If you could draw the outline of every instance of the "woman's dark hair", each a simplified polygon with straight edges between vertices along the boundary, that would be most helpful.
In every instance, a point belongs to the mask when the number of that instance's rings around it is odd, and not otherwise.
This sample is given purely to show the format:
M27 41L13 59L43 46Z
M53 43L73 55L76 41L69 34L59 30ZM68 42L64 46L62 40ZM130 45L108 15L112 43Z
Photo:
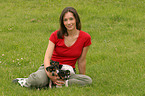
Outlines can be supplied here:
M59 39L63 39L64 34L65 35L68 36L68 33L66 27L65 27L63 22L63 18L65 14L65 13L69 12L73 13L74 16L76 20L76 28L79 30L81 30L81 22L78 14L76 10L72 7L68 7L64 8L64 9L61 14L60 17L59 21L60 19L59 23L60 21L60 28L57 34L57 36Z

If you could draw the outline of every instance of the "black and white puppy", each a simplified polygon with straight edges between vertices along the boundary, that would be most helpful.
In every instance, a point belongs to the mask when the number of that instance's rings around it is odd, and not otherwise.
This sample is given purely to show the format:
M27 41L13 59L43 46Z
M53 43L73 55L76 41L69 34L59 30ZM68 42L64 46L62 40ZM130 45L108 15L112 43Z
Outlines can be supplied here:
M51 60L50 64L52 65L46 68L47 71L52 73L52 76L55 76L57 73L57 77L58 75L60 79L58 80L63 83L62 84L61 86L60 84L59 86L55 84L50 80L49 84L49 88L57 87L60 88L62 87L62 85L66 85L64 86L68 87L68 80L70 76L71 75L75 74L75 73L72 67L68 65L59 65L59 62L53 61Z

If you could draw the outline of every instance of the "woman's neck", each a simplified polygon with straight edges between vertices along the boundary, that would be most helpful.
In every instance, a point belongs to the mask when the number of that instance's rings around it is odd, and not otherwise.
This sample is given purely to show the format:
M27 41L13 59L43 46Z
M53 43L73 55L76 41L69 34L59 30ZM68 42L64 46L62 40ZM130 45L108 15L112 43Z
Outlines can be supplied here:
M77 30L67 31L69 36L75 36L79 34L79 30L75 29Z

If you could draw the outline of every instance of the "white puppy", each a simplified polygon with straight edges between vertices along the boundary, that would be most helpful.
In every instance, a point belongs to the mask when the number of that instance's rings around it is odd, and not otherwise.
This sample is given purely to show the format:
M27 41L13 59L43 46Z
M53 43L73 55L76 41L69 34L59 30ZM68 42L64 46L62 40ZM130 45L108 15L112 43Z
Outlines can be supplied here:
M72 66L68 65L63 65L61 69L62 70L69 70L70 71L70 75L76 74L75 73Z

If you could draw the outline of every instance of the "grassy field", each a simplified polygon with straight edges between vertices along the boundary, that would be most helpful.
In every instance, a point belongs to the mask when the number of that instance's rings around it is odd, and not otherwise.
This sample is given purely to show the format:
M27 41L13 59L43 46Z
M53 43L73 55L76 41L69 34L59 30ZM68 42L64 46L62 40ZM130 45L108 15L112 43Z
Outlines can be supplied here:
M142 0L0 0L0 96L50 96L115 96L145 96L145 28L145 2ZM21 77L28 77L30 73L35 72L38 68L43 62L45 51L47 47L49 37L51 33L59 28L59 16L62 10L67 6L71 6L77 9L81 19L82 25L82 30L87 32L91 35L92 39L92 44L87 55L87 70L86 74L90 76L93 80L93 84L85 87L73 86L67 88L57 89L43 89L40 91L35 89L31 89L23 88L18 85L12 84L11 81L16 78Z

